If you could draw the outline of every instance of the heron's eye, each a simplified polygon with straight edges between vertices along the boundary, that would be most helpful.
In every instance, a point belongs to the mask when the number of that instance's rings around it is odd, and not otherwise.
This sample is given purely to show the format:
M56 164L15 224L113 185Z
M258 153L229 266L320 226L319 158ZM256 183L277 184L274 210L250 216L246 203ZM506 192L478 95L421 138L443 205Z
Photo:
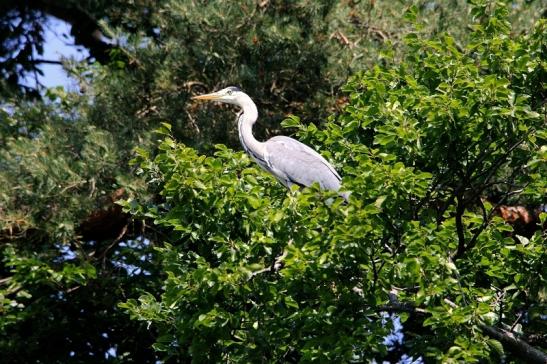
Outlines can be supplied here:
M227 93L228 95L232 95L233 91L232 93L232 90L228 90Z

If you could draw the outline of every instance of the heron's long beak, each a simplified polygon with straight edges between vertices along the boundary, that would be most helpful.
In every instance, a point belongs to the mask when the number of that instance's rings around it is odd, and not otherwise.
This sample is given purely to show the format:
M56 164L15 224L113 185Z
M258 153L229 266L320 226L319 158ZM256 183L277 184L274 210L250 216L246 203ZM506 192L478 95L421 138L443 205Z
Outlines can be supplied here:
M216 93L212 93L196 96L191 97L192 100L215 100L220 98L221 97L218 93L214 92Z

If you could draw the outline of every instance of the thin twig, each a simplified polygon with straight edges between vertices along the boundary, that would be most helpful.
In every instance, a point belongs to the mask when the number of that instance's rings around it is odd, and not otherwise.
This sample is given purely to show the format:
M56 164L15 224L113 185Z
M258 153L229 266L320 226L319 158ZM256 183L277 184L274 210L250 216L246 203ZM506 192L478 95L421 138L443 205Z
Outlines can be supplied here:
M282 254L282 255L278 256L269 267L266 267L262 269L252 272L250 279L260 274L267 272L276 272L280 270L281 269L283 260L285 259L288 254L288 250L286 248Z
M463 203L463 198L460 196L456 196L457 202L456 213L455 218L456 230L458 238L458 244L457 251L451 259L456 260L463 255L466 250L466 244L462 216L465 210Z
M102 252L101 257L103 260L103 269L105 266L105 261L107 252L119 242L125 235L128 229L128 225L130 224L125 224L121 230L119 234L109 246Z

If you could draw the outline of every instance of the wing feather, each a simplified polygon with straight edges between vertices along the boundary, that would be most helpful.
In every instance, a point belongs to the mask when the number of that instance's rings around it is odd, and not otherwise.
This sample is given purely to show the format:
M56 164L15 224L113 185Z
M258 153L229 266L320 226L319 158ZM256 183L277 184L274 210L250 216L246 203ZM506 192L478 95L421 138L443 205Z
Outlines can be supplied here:
M278 136L268 140L265 144L265 160L273 175L277 178L285 185L289 187L294 184L302 186L309 186L315 182L318 182L321 188L331 190L339 190L341 178L332 165L319 154L308 146L294 139L283 136Z

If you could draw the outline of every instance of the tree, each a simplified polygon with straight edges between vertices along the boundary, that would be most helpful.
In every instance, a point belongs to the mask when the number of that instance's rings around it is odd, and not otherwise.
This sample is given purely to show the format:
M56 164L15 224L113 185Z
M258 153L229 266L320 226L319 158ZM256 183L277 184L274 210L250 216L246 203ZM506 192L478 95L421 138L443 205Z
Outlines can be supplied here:
M146 293L144 301L161 307L162 286L174 271L165 255L183 249L179 235L167 224L154 224L173 203L166 204L161 179L166 167L158 162L127 166L136 146L141 157L168 156L169 141L158 152L155 130L165 120L172 124L173 139L195 148L179 161L198 167L203 159L217 152L213 144L238 145L232 111L198 107L186 101L191 94L230 83L241 85L260 102L262 126L257 131L263 138L279 131L278 123L289 111L301 116L304 124L319 123L331 113L340 111L350 95L351 104L336 123L328 123L328 135L313 126L299 125L300 137L324 150L328 147L348 177L360 171L352 155L361 155L358 140L376 135L364 127L344 134L349 144L339 141L336 125L357 129L348 114L359 105L358 77L352 83L355 93L339 93L350 74L376 65L385 70L398 64L407 53L402 41L416 30L402 19L408 4L381 2L320 2L303 0L287 2L198 2L194 1L144 2L81 2L77 3L117 45L99 65L64 63L83 85L81 94L58 89L42 90L43 99L28 99L11 90L2 94L0 114L0 347L3 362L154 362L165 354L151 349L152 342L163 351L171 337L160 324L132 320L118 304ZM252 167L241 171L252 192L243 198L234 184L235 167L220 175L219 161L227 161L227 165L248 166L246 158L223 148L202 177L219 175L219 183L227 183L227 193L215 195L218 201L189 207L198 214L222 202L233 218L220 220L240 248L252 232L268 242L282 254L288 239L278 238L283 229L262 237L259 232L289 223L307 228L296 211L263 220L267 223L257 234L254 230L259 214L242 226L247 213L235 207L242 198L261 212L268 201L284 210L301 198L308 199L316 220L309 246L320 245L315 234L325 231L335 220L323 222L327 208L313 210L319 201L309 193L284 201L286 192ZM454 34L459 48L468 43L470 10L463 2L441 1L432 6L427 2L417 2L416 18L428 21L419 31L420 40L447 30ZM541 14L537 3L516 2L512 8L515 29L523 29ZM51 12L33 7L38 2L26 2L24 7L37 17L36 29L23 23L19 32L2 32L3 39L22 38L30 28L39 35L42 16ZM520 202L540 202L542 169L538 158L534 180L538 196L528 194ZM216 260L207 252L197 222L195 242L189 241L189 250ZM28 52L9 64L15 54L2 52L2 67L22 65ZM131 197L139 202L128 205L141 214L131 217L115 202ZM378 326L377 336L368 338L374 350L385 351L380 338L389 329ZM71 19L79 13L72 2L41 1L52 6L65 7ZM14 11L5 11L0 16L9 30ZM528 73L521 89L539 85ZM408 166L434 175L434 165ZM292 345L285 359L294 360L301 354ZM386 175L394 168L387 158L385 167L373 164ZM247 253L261 265L259 246ZM290 291L286 303L288 312L296 311ZM276 276L274 272L257 273L254 279L262 285L264 274ZM492 185L489 190L503 197L504 190ZM318 285L327 297L335 301L323 283ZM296 272L293 291L297 289L302 272ZM364 191L357 178L353 191ZM28 43L39 50L40 38ZM407 163L393 148L389 153ZM172 361L188 354L175 353ZM303 323L309 310L299 314ZM361 312L356 319L370 318ZM438 196L427 201L445 201ZM304 234L296 243L304 245ZM212 220L201 221L212 227Z
M58 60L43 59L44 49L44 36L47 26L47 17L55 17L68 23L71 27L71 33L76 45L84 46L88 51L92 60L105 64L119 57L120 47L105 36L104 31L100 24L101 19L107 21L110 26L123 28L126 32L142 31L150 36L154 36L153 27L150 21L154 11L160 7L161 2L144 0L140 1L76 1L34 0L22 2L10 0L5 0L0 5L0 73L3 79L0 85L0 95L5 96L15 93L22 93L28 96L35 97L39 96L37 90L23 84L22 79L33 75L38 85L37 74L41 74L40 65L44 63L62 63Z
M472 12L481 21L474 24L469 43L459 47L447 33L431 41L417 32L405 36L406 58L353 76L345 88L350 102L339 117L331 118L324 129L302 124L296 116L285 120L285 126L298 128L298 136L321 150L343 168L345 188L352 191L350 204L324 202L337 195L314 188L287 192L269 176L251 165L248 156L219 145L213 157L198 154L194 149L173 141L168 124L158 131L165 136L155 157L140 149L136 163L164 198L150 207L129 200L124 207L138 216L152 216L158 226L171 231L170 242L157 249L167 275L160 298L149 292L122 305L134 318L150 323L160 331L154 348L175 361L216 362L368 361L386 355L388 349L383 340L391 328L382 317L382 312L398 313L405 325L404 352L438 362L519 361L544 362L545 325L539 314L545 310L544 291L545 234L538 230L530 239L512 234L512 227L495 215L498 204L514 200L541 203L546 191L545 108L542 83L545 78L545 21L540 21L530 35L511 37L505 6L476 5ZM409 8L407 19L415 20L416 8ZM498 195L498 201L483 200L482 196Z

